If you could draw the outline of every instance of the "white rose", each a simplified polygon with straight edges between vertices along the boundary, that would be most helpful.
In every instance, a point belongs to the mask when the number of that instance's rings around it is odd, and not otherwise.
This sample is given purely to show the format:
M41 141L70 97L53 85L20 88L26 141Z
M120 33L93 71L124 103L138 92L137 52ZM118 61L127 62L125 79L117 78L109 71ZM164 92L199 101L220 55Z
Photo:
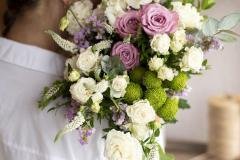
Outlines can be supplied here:
M181 63L180 64L181 69L184 71L190 71L190 70L194 72L199 72L202 67L203 59L204 61L204 56L203 52L201 48L197 48L193 46L194 47L192 47L186 51L185 55L184 55Z
M113 80L111 86L110 94L112 97L119 98L123 97L125 95L127 86L129 82L129 77L126 75L122 75L124 76L116 76Z
M141 100L136 102L132 105L127 107L126 111L128 116L129 116L132 122L138 124L146 124L150 122L155 120L156 114L153 108L150 104L148 100Z
M141 141L142 140L144 140L149 137L150 131L149 127L146 125L133 124L131 128L132 135L136 138Z
M196 28L201 29L202 25L202 22L203 18L197 10L196 7L192 6L192 4L188 3L184 5L183 6L182 2L172 2L173 7L173 11L176 11L178 13L180 21L181 26L184 28Z
M76 64L79 69L84 73L87 74L92 71L94 71L99 60L99 57L97 53L93 53L92 51L92 47L87 48L84 52L80 53L79 58L78 56L77 64Z
M101 93L105 92L108 88L109 86L109 82L107 80L103 80L101 81L98 83L97 83L96 87L95 92L100 92Z
M126 8L127 10L127 5L126 0L111 0L107 1L107 6L105 12L105 14L108 19L111 26L114 26L115 22L117 17L120 16L125 13Z
M168 51L170 46L170 37L166 34L158 34L156 35L155 35L151 41L151 47L154 51L159 52L164 55L167 53L168 55Z
M153 1L151 0L126 0L128 5L131 7L133 7L135 9L140 9L141 5L145 5L150 3Z
M163 59L161 58L156 57L158 56L153 56L155 57L151 58L149 62L148 61L149 68L151 71L155 71L159 70L160 67L163 66Z
M76 70L72 70L74 71L71 71L68 77L68 80L72 82L73 82L77 81L80 77L80 73Z
M73 34L77 32L81 29L78 23L79 23L83 26L85 26L86 21L85 21L90 15L91 17L93 6L92 2L89 0L81 0L83 1L78 1L76 2L70 7L71 11L69 10L68 9L66 17L69 22L67 29L68 32L73 35ZM77 17L77 22L76 20ZM74 12L74 16L73 14Z
M181 30L177 30L173 35L173 38L171 42L171 46L170 46L172 50L172 51L177 52L179 52L183 47L186 43L187 42L185 30L183 29L179 29Z
M100 93L96 93L94 94L93 94L91 98L94 104L95 103L101 103L103 99L103 95Z
M109 160L142 160L143 153L141 144L140 144L138 140L131 136L129 132L125 134L122 132L114 130L111 130L107 135L105 146L105 157Z
M167 66L164 66L160 67L160 68L158 72L158 78L162 79L160 80L165 80L172 81L175 75L173 69L167 67Z
M73 84L70 88L70 92L72 96L73 99L82 104L86 103L92 95L96 86L96 83L94 79L90 78L82 78L80 79L79 79L77 83Z

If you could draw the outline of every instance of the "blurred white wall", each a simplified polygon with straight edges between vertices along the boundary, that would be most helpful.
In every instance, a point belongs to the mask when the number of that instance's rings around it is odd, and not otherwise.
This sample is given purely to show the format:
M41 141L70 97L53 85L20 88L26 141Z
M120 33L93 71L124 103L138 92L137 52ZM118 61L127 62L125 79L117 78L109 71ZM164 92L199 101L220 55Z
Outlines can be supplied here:
M167 129L167 135L168 139L174 140L187 141L202 142L206 142L208 137L207 135L208 129L208 114L207 101L209 96L224 93L240 93L240 38L238 38L238 41L234 43L225 43L224 45L225 49L222 51L215 52L208 54L209 63L213 68L205 72L203 76L196 76L191 80L190 85L193 89L188 98L192 108L189 110L181 111L178 115L178 123L174 125L170 125ZM211 10L207 11L208 14L219 19L225 15L236 11L240 12L240 0L216 0L217 4ZM240 28L239 26L234 30L240 33Z

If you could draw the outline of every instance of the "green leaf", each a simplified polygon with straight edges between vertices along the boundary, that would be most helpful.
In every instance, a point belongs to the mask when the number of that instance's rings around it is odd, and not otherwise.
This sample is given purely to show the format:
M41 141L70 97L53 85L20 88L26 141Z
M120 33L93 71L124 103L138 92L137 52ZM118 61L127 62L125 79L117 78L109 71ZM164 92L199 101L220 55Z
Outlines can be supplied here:
M160 145L158 145L160 157L161 160L175 160L174 156L166 153L164 152Z
M67 91L69 88L69 84L68 82L64 80L60 81L58 80L53 83L51 87L45 87L41 97L38 103L38 107L41 109L43 109L51 102L57 98L64 95Z
M157 129L154 133L155 138L156 137L159 137L160 133L160 129Z
M203 26L202 30L204 35L207 36L212 36L218 32L218 27L219 21L217 19L209 17L204 23Z
M182 99L180 99L179 102L179 108L182 109L189 109L190 107L190 106L187 101L188 100Z
M221 41L228 42L233 42L237 40L237 38L231 34L227 33L220 33L215 36L221 40Z
M189 3L193 4L195 0L182 0L183 4Z
M215 0L203 0L202 3L202 9L207 10L205 9L209 9L215 5Z
M233 28L239 24L240 22L240 13L233 13L231 14L226 16L222 18L219 24L218 29L221 30L229 30Z

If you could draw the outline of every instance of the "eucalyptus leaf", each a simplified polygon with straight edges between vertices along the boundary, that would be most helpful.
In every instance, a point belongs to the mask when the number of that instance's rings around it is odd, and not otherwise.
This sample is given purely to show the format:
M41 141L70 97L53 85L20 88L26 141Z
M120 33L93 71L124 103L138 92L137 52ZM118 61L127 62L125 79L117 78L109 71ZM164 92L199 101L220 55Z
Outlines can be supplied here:
M240 22L240 13L233 13L231 14L226 16L222 18L219 24L218 29L221 30L229 30L233 28L239 24Z
M220 33L215 36L222 41L227 42L233 42L237 40L237 39L234 35L226 33Z
M204 23L203 26L202 30L204 35L207 36L212 36L218 32L218 27L219 21L217 19L209 17Z
M215 5L215 0L203 0L202 3L202 9L207 10L205 9L209 9Z

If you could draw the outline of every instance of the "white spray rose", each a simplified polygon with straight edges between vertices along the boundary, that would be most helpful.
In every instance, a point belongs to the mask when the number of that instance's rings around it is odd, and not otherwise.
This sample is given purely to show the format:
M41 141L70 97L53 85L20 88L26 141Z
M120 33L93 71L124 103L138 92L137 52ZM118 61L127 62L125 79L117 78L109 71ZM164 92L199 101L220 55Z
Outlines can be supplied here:
M187 42L185 30L183 29L179 29L181 30L177 30L173 35L173 38L171 42L171 46L170 46L172 50L172 51L177 52L179 52L182 48L183 50L183 47L186 43Z
M141 5L145 5L150 3L153 1L151 0L126 0L128 5L131 7L133 7L135 9L140 9Z
M186 52L183 58L181 64L180 62L180 66L183 72L184 71L190 71L190 70L194 72L199 72L202 67L202 64L204 60L204 56L203 52L201 48L197 48L193 46L191 48L187 48L186 51Z
M101 93L105 92L108 88L109 86L109 82L107 80L103 80L99 82L98 82L96 86L95 92L100 92Z
M99 57L97 53L93 53L92 48L93 47L89 47L89 48L84 51L85 52L80 53L80 54L78 58L76 66L77 64L77 66L83 73L88 74L90 72L95 70L96 68L96 66L99 61Z
M80 76L80 75L79 71L78 71L74 69L75 70L71 71L68 77L68 80L72 82L74 82L78 80L79 80Z
M111 0L107 1L107 6L105 12L105 14L108 19L111 26L114 26L115 22L117 17L120 16L125 13L126 8L127 10L127 5L126 0Z
M73 84L70 88L70 92L72 96L73 99L82 104L86 103L92 95L96 86L96 83L94 79L90 78L82 78L80 79L79 79L77 83Z
M64 76L65 79L68 80L70 79L68 79L69 73L69 65L72 69L76 70L80 71L79 70L76 65L78 57L78 55L76 56L72 56L74 57L69 58L65 61Z
M136 138L141 141L141 140L145 140L148 136L149 138L150 132L150 130L148 126L146 125L136 124L132 124L131 129L132 135Z
M170 37L166 34L158 34L156 35L155 35L151 41L151 47L154 51L159 52L164 55L166 54L170 54L168 52L170 45Z
M192 6L192 4L188 3L184 5L183 6L182 2L172 2L173 7L173 11L176 11L178 14L180 19L180 23L183 28L196 28L201 29L202 25L203 18L197 10L196 7Z
M93 94L91 98L93 102L92 107L91 105L91 110L96 113L98 113L100 110L100 103L101 103L103 99L103 95L100 93L96 93L94 94Z
M136 102L132 105L127 107L126 111L128 116L129 116L132 122L138 124L145 124L145 125L150 122L155 120L156 114L153 108L150 104L148 100L141 100Z
M69 10L68 9L66 17L69 23L67 29L68 32L73 35L73 34L77 32L81 29L78 23L79 23L83 26L85 26L86 20L90 15L91 17L93 6L92 2L89 0L81 0L83 1L78 1L76 2L70 7L71 11ZM77 22L76 20L77 17ZM73 16L75 15L75 17ZM74 15L73 14L74 12Z
M125 95L127 86L129 82L129 77L127 75L123 75L121 76L116 76L112 81L110 93L111 96L116 98L120 98L124 96Z
M105 147L105 155L108 160L142 160L143 153L141 144L140 144L138 140L131 136L129 132L125 134L122 132L114 130L111 130L107 135Z
M157 56L153 56L155 57L151 58L149 62L148 61L149 68L151 71L155 71L159 70L160 67L163 66L164 61L163 60L162 58L158 58Z
M160 67L160 68L158 72L158 78L162 79L160 80L165 80L172 81L175 75L174 71L173 70L173 69L167 67L167 66L164 66Z

